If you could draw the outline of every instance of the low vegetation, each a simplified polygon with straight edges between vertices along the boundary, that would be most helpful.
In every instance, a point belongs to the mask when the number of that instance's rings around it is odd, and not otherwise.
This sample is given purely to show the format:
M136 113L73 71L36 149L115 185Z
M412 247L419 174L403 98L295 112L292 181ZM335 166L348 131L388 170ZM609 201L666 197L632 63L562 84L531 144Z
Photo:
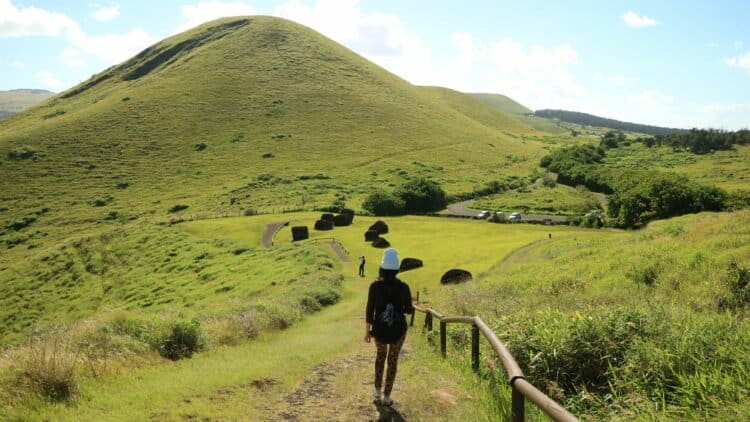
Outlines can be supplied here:
M542 159L541 166L557 173L560 181L574 185L583 185L593 190L610 193L609 214L618 227L639 227L654 219L660 219L690 213L705 211L718 211L726 209L728 196L723 189L694 182L686 176L653 170L613 170L601 165L606 155L604 148L588 145L570 147L557 150Z
M700 214L651 224L644 231L633 233L615 249L596 239L571 238L548 242L531 250L525 260L499 267L488 273L477 283L455 288L449 302L457 313L482 315L492 319L492 324L508 344L529 379L538 387L573 411L596 419L630 417L667 419L692 417L734 419L746 413L749 387L750 339L747 312L750 213ZM488 370L485 375L502 381L503 373Z
M423 178L409 179L391 193L382 190L378 190L370 194L364 201L362 207L368 211L375 215L392 215L419 214L438 211L444 209L447 204L447 200L446 193L437 182Z

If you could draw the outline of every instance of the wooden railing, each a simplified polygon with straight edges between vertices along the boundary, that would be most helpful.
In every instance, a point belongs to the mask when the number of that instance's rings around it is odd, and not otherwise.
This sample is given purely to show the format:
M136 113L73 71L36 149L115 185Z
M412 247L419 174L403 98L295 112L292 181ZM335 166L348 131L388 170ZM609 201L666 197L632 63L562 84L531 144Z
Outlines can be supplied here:
M471 347L472 370L477 373L479 369L479 333L483 335L500 359L506 371L512 392L511 403L511 421L516 422L525 421L525 398L532 402L555 421L577 421L577 418L526 380L524 374L507 348L498 338L494 332L477 316L446 316L430 308L418 306L419 296L417 294L417 303L413 304L416 311L425 313L425 327L427 331L432 331L434 317L440 322L440 351L442 356L446 358L447 348L447 324L452 323L470 324L472 326ZM411 315L410 326L414 325L414 314Z

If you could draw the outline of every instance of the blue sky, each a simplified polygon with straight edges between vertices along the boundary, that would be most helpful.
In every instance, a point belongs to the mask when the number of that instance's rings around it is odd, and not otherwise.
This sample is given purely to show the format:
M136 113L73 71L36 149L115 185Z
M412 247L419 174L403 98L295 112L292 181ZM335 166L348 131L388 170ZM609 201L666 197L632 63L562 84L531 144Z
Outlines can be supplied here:
M566 108L629 121L680 127L713 127L731 129L750 127L750 5L749 1L572 1L568 2L530 1L467 1L463 2L319 0L135 1L84 1L0 0L0 89L41 88L61 91L127 58L160 39L217 17L245 14L260 14L286 17L314 28L412 83L444 86L467 92L504 93L531 108Z

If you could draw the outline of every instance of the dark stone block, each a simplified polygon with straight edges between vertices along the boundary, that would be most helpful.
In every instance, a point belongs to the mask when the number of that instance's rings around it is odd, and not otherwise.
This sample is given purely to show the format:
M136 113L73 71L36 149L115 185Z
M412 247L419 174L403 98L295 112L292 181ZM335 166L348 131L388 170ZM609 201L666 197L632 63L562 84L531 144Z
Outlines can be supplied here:
M386 248L390 247L390 244L385 238L379 237L372 241L372 246L376 248Z
M324 213L323 215L322 213L320 220L328 221L332 221L330 222L333 223L334 217L334 215L330 213Z
M335 226L347 226L351 224L351 223L350 219L348 215L340 214L335 216L334 217L333 222Z
M296 226L291 228L292 231L293 241L297 241L307 239L309 238L309 234L307 226Z
M346 208L343 208L340 213L340 214L349 216L349 223L352 224L354 219L355 214L354 210Z
M377 239L379 236L378 232L371 230L367 230L364 235L366 243L367 242L371 242Z
M332 230L333 228L333 222L330 220L321 220L323 219L316 221L315 225L314 226L315 230L322 230L320 231L328 230Z
M456 284L473 280L472 279L472 274L466 270L460 269L451 269L442 276L440 280L441 284Z
M415 258L407 258L409 257L401 259L400 270L398 271L402 272L407 271L418 268L423 267L423 261L419 259Z
M374 223L374 224L370 226L369 230L377 232L379 234L387 234L389 231L388 225L383 221L379 220Z

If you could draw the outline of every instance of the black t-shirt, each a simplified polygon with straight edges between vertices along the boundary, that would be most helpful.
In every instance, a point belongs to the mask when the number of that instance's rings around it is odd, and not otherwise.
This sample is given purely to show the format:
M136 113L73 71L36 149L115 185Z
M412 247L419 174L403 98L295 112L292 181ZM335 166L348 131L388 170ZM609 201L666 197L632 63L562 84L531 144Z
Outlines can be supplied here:
M368 298L366 309L366 322L372 324L376 317L384 311L388 303L393 303L397 311L407 314L412 314L414 311L410 290L407 284L398 279L391 281L377 280L372 282L369 289Z

